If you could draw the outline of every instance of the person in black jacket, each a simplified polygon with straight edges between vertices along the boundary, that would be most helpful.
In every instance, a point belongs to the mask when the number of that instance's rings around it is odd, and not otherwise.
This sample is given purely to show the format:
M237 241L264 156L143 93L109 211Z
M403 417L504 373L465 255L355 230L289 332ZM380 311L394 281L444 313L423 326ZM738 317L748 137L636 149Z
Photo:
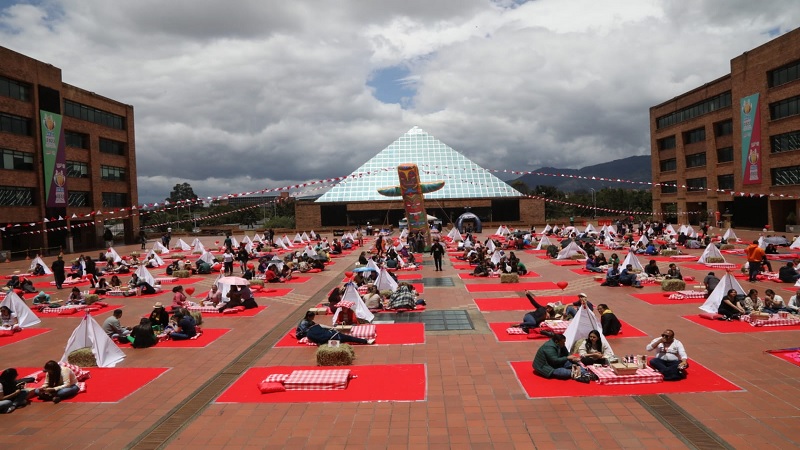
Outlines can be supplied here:
M156 345L157 339L153 329L152 324L148 318L141 318L139 324L133 328L128 338L131 343L133 348L148 348Z
M779 269L779 277L780 281L787 283L795 283L799 278L800 280L800 275L794 267L794 263L790 261L784 266Z
M526 291L526 296L535 309L535 310L526 313L523 319L523 323L519 325L523 330L528 331L532 328L538 328L542 322L553 317L554 311L551 306L542 306L535 300L535 296L530 291Z
M621 323L614 313L610 310L606 304L598 304L597 309L601 316L601 323L602 331L604 336L616 335L620 333L622 325Z
M444 253L445 255L445 250L441 243L440 243L438 238L435 238L433 243L430 248L430 252L433 257L435 265L435 271L442 271L442 260Z
M54 278L57 289L62 289L62 285L66 278L65 271L65 267L62 255L58 255L57 260L52 263L51 268Z

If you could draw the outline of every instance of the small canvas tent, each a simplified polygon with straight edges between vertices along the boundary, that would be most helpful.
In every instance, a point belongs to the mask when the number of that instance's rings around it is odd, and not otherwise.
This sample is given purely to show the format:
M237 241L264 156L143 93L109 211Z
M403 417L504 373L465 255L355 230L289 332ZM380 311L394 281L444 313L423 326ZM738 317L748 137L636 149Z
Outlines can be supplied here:
M711 293L702 306L698 307L703 311L715 314L717 313L722 300L730 289L735 289L739 295L746 295L745 291L731 273L726 273L722 278L715 289Z
M41 323L41 320L36 316L19 296L12 290L10 290L0 304L0 306L5 306L9 308L12 313L16 314L19 326L22 328L26 328Z
M78 349L90 347L96 359L98 367L113 367L125 358L125 354L111 339L94 319L90 314L86 313L78 326L73 332L67 343L61 362L66 362L69 354Z

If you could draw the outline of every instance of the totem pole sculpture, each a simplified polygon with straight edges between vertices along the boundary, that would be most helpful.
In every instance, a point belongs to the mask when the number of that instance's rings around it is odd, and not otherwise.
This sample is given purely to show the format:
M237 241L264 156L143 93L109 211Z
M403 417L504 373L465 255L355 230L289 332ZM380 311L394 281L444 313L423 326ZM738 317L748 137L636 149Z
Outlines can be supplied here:
M444 181L438 181L422 183L420 181L418 168L416 164L408 163L398 165L398 170L399 186L394 186L377 189L380 194L389 197L393 197L402 196L407 220L409 233L421 231L424 232L427 244L430 245L431 241L430 232L427 220L427 213L425 207L423 194L436 191L440 189L445 185Z

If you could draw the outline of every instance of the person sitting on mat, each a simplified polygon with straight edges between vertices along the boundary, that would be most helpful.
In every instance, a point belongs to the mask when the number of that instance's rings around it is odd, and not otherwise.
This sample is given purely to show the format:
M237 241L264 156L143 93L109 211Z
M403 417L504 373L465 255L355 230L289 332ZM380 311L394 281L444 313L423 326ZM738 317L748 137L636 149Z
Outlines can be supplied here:
M315 313L312 311L307 311L303 320L299 323L295 333L297 340L301 339L305 336L311 342L318 344L324 344L333 339L346 343L348 342L360 344L374 344L375 339L368 340L351 336L347 334L337 332L329 327L314 322Z
M675 339L673 330L667 329L662 334L660 338L655 339L645 347L647 351L656 351L655 357L649 359L648 364L650 367L664 375L664 381L678 381L686 378L686 370L688 367L688 357L683 345L679 340Z
M65 305L79 305L85 303L85 297L78 287L73 287L70 294L65 303Z
M739 319L740 315L745 314L746 310L744 306L742 306L735 289L729 289L725 297L723 297L720 304L717 312L724 317L724 320L730 321L733 319Z
M17 408L23 407L29 405L28 395L29 391L24 388L26 382L32 382L33 378L18 380L18 371L14 368L7 368L0 373L0 414L7 414L12 412Z
M234 285L230 287L230 289L226 296L227 300L217 305L219 306L218 310L221 314L224 310L240 306L242 306L242 295L240 291L238 286Z
M160 330L164 330L168 327L170 323L169 319L169 315L166 310L160 302L156 302L153 307L153 309L149 317L152 326L157 326Z
M389 305L387 309L394 310L411 310L415 309L416 303L416 296L413 291L413 287L407 283L404 282L399 284L396 291L391 295Z
M125 342L127 337L130 332L130 328L122 326L119 319L122 317L123 313L122 309L114 309L112 316L108 317L103 323L102 328L112 340L119 340Z
M157 344L157 338L153 328L152 322L147 318L141 318L139 324L133 328L130 334L127 338L130 341L133 348L149 348Z
M178 310L174 316L174 321L178 324L175 330L167 334L173 340L187 340L197 335L195 319L189 314L184 314L183 310Z
M584 342L580 342L578 348L581 363L586 366L594 364L601 364L606 365L608 362L608 358L612 356L612 350L602 340L600 334L597 330L591 330Z
M657 260L650 260L648 264L644 268L644 272L650 277L656 277L661 275L660 270L657 264Z
M183 285L179 285L172 288L173 295L173 299L171 307L173 311L174 311L180 308L185 308L189 306L191 302L188 301L183 289Z
M369 309L375 310L379 310L383 308L382 298L376 286L373 284L368 286L367 293L362 296L362 298Z
M72 370L67 367L60 366L56 361L50 360L44 366L45 380L43 385L39 388L35 389L34 394L40 399L44 401L51 401L58 404L61 400L71 398L75 396L79 393L79 389L76 376Z
M0 328L5 329L9 329L15 332L19 332L23 329L20 327L18 318L16 314L7 306L3 305L4 306L0 306Z
M583 368L579 365L580 357L576 355L570 355L568 350L565 345L566 337L561 334L556 334L539 348L535 356L532 364L535 374L545 378L552 378L564 380L573 379L580 382L589 383L593 378L588 370Z
M622 325L618 318L616 316L609 308L606 304L599 304L597 309L600 314L601 323L603 335L606 336L616 335L620 333Z
M217 285L212 285L203 302L204 305L218 306L220 303L222 298L222 294Z

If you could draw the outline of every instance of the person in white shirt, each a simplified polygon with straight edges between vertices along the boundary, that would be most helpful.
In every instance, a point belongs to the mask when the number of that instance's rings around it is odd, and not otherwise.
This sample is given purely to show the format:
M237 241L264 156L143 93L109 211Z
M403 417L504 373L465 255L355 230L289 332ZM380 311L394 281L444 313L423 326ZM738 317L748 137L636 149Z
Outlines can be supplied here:
M233 268L234 256L231 251L231 250L227 249L223 255L223 259L224 269L225 276L233 276Z
M647 351L656 351L655 356L648 361L648 365L655 370L661 373L664 377L664 381L678 381L686 378L686 370L688 367L688 357L682 343L674 338L674 330L667 329L662 334L660 338L655 339L645 347Z
M800 312L800 289L798 289L795 295L791 297L790 298L786 306L786 307L790 312L794 313L798 313L799 310Z

